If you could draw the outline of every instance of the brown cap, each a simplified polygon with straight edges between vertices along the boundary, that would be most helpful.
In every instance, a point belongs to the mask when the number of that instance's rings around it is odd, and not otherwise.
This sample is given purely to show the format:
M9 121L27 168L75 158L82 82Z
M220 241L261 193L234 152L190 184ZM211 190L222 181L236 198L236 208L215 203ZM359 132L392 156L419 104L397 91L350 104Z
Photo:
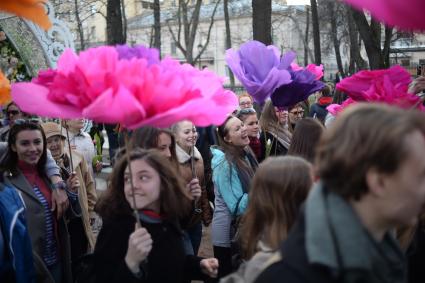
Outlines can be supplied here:
M46 137L47 138L58 135L59 136L63 137L61 138L66 138L66 137L61 131L61 127L59 124L52 122L46 122L41 125L45 133Z

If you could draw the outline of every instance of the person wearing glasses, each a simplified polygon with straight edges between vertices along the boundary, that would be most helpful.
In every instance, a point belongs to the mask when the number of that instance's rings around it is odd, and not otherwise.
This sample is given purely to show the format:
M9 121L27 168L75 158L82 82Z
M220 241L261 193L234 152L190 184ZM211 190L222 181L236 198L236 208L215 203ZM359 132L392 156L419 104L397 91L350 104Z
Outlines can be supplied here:
M257 114L254 108L246 108L239 110L236 116L245 124L250 142L249 146L252 150L256 156L257 160L261 158L261 143L259 137L260 128L259 127L259 122L257 116Z
M3 175L4 183L15 188L22 198L25 208L25 216L31 241L37 280L37 282L46 282L65 283L72 282L69 237L64 217L57 217L53 211L52 195L55 188L46 177L45 170L47 159L47 144L44 132L40 125L33 121L16 121L9 131L8 148L5 158L1 164ZM66 190L74 211L79 211L78 195L74 192ZM72 185L68 182L67 187L72 189Z
M273 105L271 100L268 100L265 105L263 112L260 119L260 126L262 130L260 137L261 147L261 157L259 161L265 160L268 156L275 156L286 155L290 145L292 137L292 135L288 128L288 112L286 108L276 107Z
M253 108L253 100L251 96L247 93L243 93L238 97L239 101L239 107L240 109Z
M10 128L11 127L13 126L15 120L24 118L24 115L18 107L14 102L10 102L6 107L5 112L6 117L7 125L0 129L0 141L5 142L7 142Z
M288 109L289 117L289 124L288 122L289 129L291 132L292 133L294 132L296 124L298 121L304 118L304 115L305 111L302 104L300 103L297 104L293 106Z

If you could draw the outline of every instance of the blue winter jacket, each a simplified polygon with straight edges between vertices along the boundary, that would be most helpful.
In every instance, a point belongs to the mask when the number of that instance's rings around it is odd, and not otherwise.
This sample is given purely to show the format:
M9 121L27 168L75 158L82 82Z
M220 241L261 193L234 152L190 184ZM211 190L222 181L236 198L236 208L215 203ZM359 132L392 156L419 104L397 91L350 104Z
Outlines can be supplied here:
M248 194L243 192L242 186L236 169L233 165L230 171L229 163L226 159L224 152L217 148L211 148L212 155L213 155L211 163L212 172L213 178L213 182L216 188L220 193L230 212L233 214L236 208L238 202L240 198L239 206L236 215L240 215L244 213L247 207L248 201Z
M19 194L14 188L0 184L0 231L1 235L0 240L3 243L0 243L0 281L1 283L4 276L10 276L10 274L14 274L15 283L35 283L35 274L32 253L31 241L28 232L25 217L25 208L22 200Z

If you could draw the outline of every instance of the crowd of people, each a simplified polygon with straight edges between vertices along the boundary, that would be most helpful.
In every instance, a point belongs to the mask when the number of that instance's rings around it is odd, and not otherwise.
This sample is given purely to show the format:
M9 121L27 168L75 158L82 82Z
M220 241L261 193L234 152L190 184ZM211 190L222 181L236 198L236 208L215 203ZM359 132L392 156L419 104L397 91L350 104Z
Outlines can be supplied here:
M0 281L58 283L87 282L189 282L193 280L228 283L235 282L424 282L425 238L425 114L414 110L405 110L378 104L360 104L349 108L335 118L326 108L332 101L341 104L341 93L331 85L327 85L312 97L314 104L306 100L289 107L275 107L270 99L263 105L257 105L247 93L239 95L239 107L218 127L198 128L190 121L181 121L168 128L142 127L124 135L119 150L112 150L113 170L109 177L107 190L98 197L94 177L102 168L91 136L83 131L84 119L55 121L29 117L13 101L4 108L5 122L0 131L1 171L0 198ZM198 256L206 232L211 234L211 248L213 253L209 259ZM103 221L98 236L92 229L97 217ZM423 79L418 79L411 91L422 92Z

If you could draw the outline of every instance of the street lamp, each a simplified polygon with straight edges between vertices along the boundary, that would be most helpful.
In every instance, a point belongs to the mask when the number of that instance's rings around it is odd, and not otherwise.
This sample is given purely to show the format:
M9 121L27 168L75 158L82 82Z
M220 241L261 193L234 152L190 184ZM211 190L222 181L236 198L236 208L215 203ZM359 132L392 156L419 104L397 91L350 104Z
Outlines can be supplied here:
M200 42L197 47L198 49L198 53L199 59L198 57L199 66L200 71L201 69L201 52L203 48L203 46Z

